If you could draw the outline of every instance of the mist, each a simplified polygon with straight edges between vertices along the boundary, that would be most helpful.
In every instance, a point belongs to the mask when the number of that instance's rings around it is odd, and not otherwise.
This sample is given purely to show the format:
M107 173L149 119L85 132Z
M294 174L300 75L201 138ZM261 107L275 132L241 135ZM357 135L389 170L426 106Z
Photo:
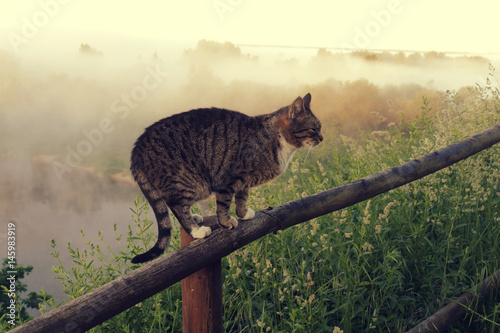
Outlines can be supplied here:
M130 222L130 207L136 195L142 195L129 173L129 156L134 142L147 126L163 117L195 108L212 106L236 110L251 115L268 113L289 104L299 95L312 94L312 108L323 123L323 132L356 136L360 131L382 129L400 120L403 113L408 121L419 114L423 95L427 98L430 106L437 110L444 107L443 91L455 90L467 93L467 86L483 83L488 72L488 63L496 61L479 56L449 55L434 52L422 53L400 53L359 51L341 53L322 49L301 49L245 46L201 40L197 45L184 46L172 45L163 48L139 47L143 53L131 54L130 49L125 57L118 56L119 52L83 43L74 47L74 52L62 54L55 52L37 57L21 57L0 49L0 210L3 222L16 221L18 236L18 264L35 266L33 272L24 280L30 291L39 291L42 286L59 301L66 300L51 268L56 262L50 255L50 240L55 238L64 260L69 264L64 246L69 242L77 246L83 244L80 229L91 239L95 239L98 230L102 231L106 239L112 240L114 222L123 233Z

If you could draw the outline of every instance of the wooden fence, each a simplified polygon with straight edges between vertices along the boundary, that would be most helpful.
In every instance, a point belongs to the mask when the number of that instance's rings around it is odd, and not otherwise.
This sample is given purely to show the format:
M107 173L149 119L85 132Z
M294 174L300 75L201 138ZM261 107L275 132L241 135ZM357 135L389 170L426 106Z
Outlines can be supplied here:
M209 237L192 242L104 285L43 315L28 322L10 332L16 333L21 332L82 332L97 325L161 291L204 267L216 263L225 256L263 236L355 204L426 176L473 155L500 142L500 123L493 127L472 137L414 160L341 186L258 212L253 220L241 221L238 227L230 230L215 230ZM421 332L440 332L432 324L428 323L417 330ZM498 286L498 277L492 277L493 285Z

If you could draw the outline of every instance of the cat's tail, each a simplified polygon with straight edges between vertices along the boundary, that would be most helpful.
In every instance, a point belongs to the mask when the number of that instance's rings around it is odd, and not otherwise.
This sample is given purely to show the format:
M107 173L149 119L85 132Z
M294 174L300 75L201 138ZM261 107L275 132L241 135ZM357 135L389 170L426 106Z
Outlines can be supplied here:
M172 225L170 219L168 207L165 201L159 192L155 189L142 172L136 172L132 171L133 175L151 206L155 214L158 226L158 239L154 246L151 249L144 253L136 256L130 261L133 263L143 263L154 259L161 255L169 245L171 234Z

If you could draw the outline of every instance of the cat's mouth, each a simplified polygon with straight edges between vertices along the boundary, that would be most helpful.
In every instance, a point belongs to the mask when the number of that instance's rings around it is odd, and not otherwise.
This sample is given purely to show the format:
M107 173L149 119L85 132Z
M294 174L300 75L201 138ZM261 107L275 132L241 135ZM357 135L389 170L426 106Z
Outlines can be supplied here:
M308 148L306 149L311 149L315 147L320 143L318 142L304 142L303 147Z
M304 146L307 147L311 148L316 146L323 141L323 138L318 136L317 138L310 138L304 141Z

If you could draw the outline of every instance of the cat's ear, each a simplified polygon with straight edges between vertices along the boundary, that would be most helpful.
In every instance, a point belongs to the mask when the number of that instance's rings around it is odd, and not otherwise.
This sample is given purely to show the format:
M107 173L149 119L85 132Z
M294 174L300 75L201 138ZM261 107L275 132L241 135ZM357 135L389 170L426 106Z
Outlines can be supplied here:
M300 96L296 98L296 99L290 106L288 112L288 117L289 119L293 119L300 113L304 110L304 100Z
M311 95L310 93L309 93L305 95L303 99L305 110L310 109Z

